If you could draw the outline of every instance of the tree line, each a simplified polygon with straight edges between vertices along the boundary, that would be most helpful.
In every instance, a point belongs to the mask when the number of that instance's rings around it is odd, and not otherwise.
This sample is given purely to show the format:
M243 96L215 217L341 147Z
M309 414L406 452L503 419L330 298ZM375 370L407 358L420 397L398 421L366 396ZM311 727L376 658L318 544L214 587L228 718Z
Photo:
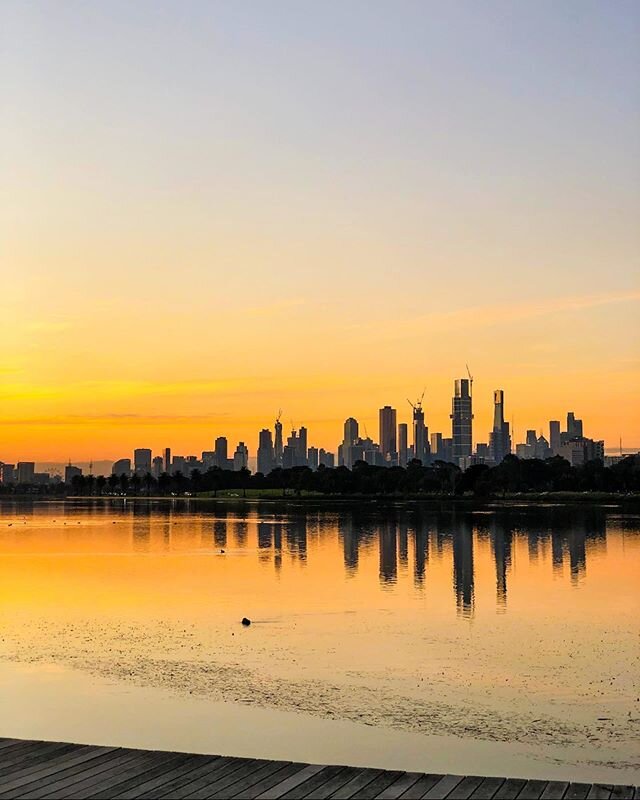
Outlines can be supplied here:
M267 475L260 473L251 474L246 468L235 472L214 467L204 472L196 469L188 475L163 473L157 478L148 473L144 475L75 476L70 486L63 483L47 485L0 485L0 493L53 495L62 497L71 495L92 496L126 495L131 496L173 496L207 494L214 496L220 491L233 492L243 497L253 490L268 490L285 495L316 493L324 495L366 495L401 496L432 495L474 496L485 498L513 493L580 492L640 493L640 456L629 456L611 466L605 466L601 460L590 461L580 466L572 466L564 458L557 456L545 460L521 459L509 454L496 466L477 464L462 472L456 465L441 461L425 466L415 459L405 468L372 466L362 461L356 462L351 470L345 467L329 468L321 466L314 472L309 467L277 468Z

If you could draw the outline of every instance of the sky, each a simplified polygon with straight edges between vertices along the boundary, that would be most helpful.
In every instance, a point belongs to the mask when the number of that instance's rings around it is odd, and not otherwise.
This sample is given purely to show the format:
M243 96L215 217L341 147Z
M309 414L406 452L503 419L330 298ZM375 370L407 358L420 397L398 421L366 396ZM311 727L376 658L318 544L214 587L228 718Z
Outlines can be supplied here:
M571 410L584 419L586 436L640 448L640 8L636 2L430 2L351 0L347 3L273 0L266 2L3 0L0 14L0 461L129 457L134 446L198 454L222 434L256 448L258 429L271 426L280 407L285 427L307 425L311 444L336 450L345 417L354 415L376 439L378 407L393 404L401 421L410 421L409 405L424 389L428 429L449 434L453 379L474 374L474 441L487 441L492 418L492 391L502 387L517 442Z

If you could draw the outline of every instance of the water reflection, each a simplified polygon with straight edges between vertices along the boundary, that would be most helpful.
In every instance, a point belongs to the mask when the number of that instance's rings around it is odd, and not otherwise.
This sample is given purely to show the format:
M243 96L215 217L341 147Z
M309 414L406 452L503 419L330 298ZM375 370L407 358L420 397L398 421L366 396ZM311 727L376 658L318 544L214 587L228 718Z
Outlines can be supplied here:
M278 573L290 567L310 564L324 552L339 555L346 578L356 578L364 563L377 565L378 586L385 591L395 591L401 581L421 593L428 588L430 569L445 566L450 575L451 596L460 617L472 618L476 612L476 583L479 569L493 566L495 577L495 608L498 613L506 612L517 552L524 569L548 570L550 577L578 586L585 576L590 558L607 551L607 522L612 512L600 507L527 507L474 511L457 508L435 510L418 506L295 506L266 503L195 503L183 500L171 502L88 502L75 505L53 504L48 513L52 525L60 527L70 536L91 520L109 526L111 533L125 535L120 514L130 519L130 549L141 554L159 550L166 552L190 542L199 549L220 553L234 550L250 556L255 552L259 564ZM37 536L36 528L30 529L43 509L24 502L2 504L0 512L12 514L22 523L22 537ZM617 532L625 532L624 517L619 517ZM330 574L332 567L325 560L322 567ZM323 547L337 540L339 547Z

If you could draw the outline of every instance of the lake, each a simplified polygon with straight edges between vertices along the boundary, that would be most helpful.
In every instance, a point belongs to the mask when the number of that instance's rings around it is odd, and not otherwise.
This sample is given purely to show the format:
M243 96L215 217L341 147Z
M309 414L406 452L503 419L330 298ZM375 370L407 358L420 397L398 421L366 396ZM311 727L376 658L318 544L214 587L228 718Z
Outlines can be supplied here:
M640 783L640 516L612 507L527 506L476 510L399 505L114 499L101 501L0 503L0 735L417 770Z

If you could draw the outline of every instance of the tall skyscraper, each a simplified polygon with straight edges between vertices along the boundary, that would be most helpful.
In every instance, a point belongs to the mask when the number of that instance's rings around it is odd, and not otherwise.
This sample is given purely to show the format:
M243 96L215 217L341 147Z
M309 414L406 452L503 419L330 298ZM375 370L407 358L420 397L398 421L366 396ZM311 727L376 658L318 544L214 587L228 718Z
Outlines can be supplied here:
M553 455L558 454L561 444L561 426L560 421L554 420L549 421L549 428L550 436L549 441L551 450Z
M228 461L228 442L226 437L221 436L221 437L216 438L214 445L216 463L219 468L224 470L229 468Z
M128 477L131 475L131 460L127 458L115 461L112 467L112 474L119 477L124 474Z
M145 448L139 448L134 450L134 470L136 474L143 475L151 472L152 458L152 453L151 449Z
M313 471L317 470L320 462L319 459L320 454L318 448L314 447L309 447L307 453L307 464Z
M407 423L400 423L398 426L398 447L399 465L402 467L406 467L408 460L408 427Z
M274 449L271 431L267 428L260 430L259 437L259 444L257 454L257 470L266 476L272 471L275 465Z
M452 422L453 457L454 463L459 465L461 460L468 458L472 455L472 422L473 418L472 407L472 401L469 379L464 378L455 380L454 391L454 396L452 400L452 412L451 416Z
M163 466L164 470L167 474L171 474L171 450L168 446L164 451L164 461Z
M17 462L17 482L21 484L34 483L35 467L35 462Z
M164 460L162 456L157 456L153 458L152 465L152 474L155 479L159 478L163 471Z
M342 464L348 468L351 469L356 460L361 457L362 447L356 453L354 448L359 438L359 426L356 419L349 417L344 424L344 436L341 448L342 458Z
M494 417L493 428L489 438L489 457L493 462L497 464L501 463L505 456L511 453L511 440L509 423L504 420L504 394L503 390L494 390Z
M238 444L234 454L233 463L233 467L234 471L239 471L244 468L248 468L248 449L244 442L240 441Z
M280 421L280 416L278 416L275 422L275 431L274 454L275 466L282 467L283 463L283 445L282 424Z
M431 434L430 440L431 444L431 455L433 459L441 460L443 455L442 451L443 449L443 438L441 433L436 432Z
M308 432L305 426L300 426L298 433L298 465L303 466L307 465L308 436Z
M568 412L567 417L567 439L569 440L583 436L583 423L581 419L576 419L574 412Z
M424 411L420 400L413 407L413 458L418 460L424 464L428 463L429 458L428 431L425 425L424 418Z
M379 433L380 449L386 462L397 463L397 437L396 410L389 406L385 406L379 410Z

